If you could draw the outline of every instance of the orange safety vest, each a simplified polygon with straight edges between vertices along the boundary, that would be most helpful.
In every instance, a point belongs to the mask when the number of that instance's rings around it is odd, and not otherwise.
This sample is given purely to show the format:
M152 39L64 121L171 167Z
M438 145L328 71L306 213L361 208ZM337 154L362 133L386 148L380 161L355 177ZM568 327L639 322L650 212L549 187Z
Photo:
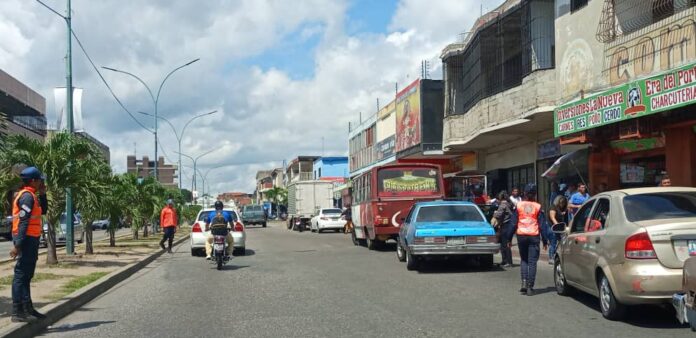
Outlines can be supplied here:
M42 209L40 205L34 189L30 187L24 187L16 196L13 204L12 215L13 219L12 234L16 236L19 234L20 213L25 212L18 204L20 198L26 191L32 195L34 201L27 230L25 235L32 237L40 237L42 230Z
M161 212L160 225L162 228L171 227L175 227L177 224L176 217L176 213L174 209L170 207L166 206Z
M540 226L538 220L539 213L541 209L541 205L539 203L527 201L518 202L516 207L518 215L517 235L534 236L538 236L540 233Z

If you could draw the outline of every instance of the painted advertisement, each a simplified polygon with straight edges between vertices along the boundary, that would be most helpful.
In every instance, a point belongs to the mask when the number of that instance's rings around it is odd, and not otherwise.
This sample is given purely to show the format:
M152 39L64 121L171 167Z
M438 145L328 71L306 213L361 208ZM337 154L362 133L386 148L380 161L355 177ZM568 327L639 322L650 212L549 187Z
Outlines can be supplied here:
M381 141L376 144L377 150L377 161L382 160L390 157L394 155L394 151L396 142L396 135L392 135Z
M420 144L421 140L421 125L420 88L420 80L416 80L397 95L396 102L396 152L404 150Z
M633 81L598 94L561 106L554 111L554 133L557 137L622 121L652 114L696 103L696 64L692 64L658 75L640 80Z

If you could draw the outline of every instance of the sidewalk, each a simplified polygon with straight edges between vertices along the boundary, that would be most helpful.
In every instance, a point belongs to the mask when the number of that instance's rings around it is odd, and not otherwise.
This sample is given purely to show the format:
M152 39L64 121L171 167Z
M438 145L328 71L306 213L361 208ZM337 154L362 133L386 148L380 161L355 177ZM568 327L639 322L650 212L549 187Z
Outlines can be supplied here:
M57 302L64 297L112 272L143 260L160 250L159 246L160 234L143 238L141 232L139 240L133 240L131 234L117 239L115 247L109 247L108 241L102 242L95 242L93 246L95 254L91 255L84 255L84 245L78 246L76 254L72 256L59 254L57 265L49 266L45 264L45 255L40 256L37 265L36 272L31 284L32 297L36 308L40 309L49 304ZM9 319L12 305L11 296L11 285L13 277L14 262L0 263L0 328L11 323ZM175 234L175 241L189 236L190 228L183 227Z

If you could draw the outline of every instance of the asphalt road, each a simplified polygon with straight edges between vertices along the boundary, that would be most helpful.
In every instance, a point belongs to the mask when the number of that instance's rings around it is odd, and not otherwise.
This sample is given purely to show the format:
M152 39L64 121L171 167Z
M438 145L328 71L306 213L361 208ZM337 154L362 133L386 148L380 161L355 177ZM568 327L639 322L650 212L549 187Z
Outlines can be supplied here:
M9 258L9 252L12 246L11 241L7 241L3 239L3 241L0 241L0 258L5 257ZM93 240L98 240L108 238L108 232L104 230L95 230L93 233ZM116 231L116 236L122 235L128 233L129 229L123 228ZM40 249L40 252L46 250L44 249Z
M346 235L330 233L321 234L290 232L277 222L266 228L249 228L247 242L248 256L234 258L224 271L217 271L201 257L192 257L187 243L180 245L173 254L165 255L108 292L54 325L45 335L56 337L381 337L480 337L501 336L550 337L693 337L688 328L677 324L671 311L658 307L633 308L626 321L614 322L602 319L596 299L589 296L561 297L554 292L550 265L542 264L537 288L540 293L533 297L519 296L519 268L483 272L462 262L441 262L422 272L410 272L396 258L393 249L376 252L353 246Z

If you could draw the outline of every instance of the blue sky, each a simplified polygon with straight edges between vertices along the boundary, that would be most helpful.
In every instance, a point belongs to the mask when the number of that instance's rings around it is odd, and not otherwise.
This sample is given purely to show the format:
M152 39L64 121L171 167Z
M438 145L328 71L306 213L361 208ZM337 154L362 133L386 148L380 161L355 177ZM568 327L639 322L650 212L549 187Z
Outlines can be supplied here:
M247 59L244 63L248 65L255 65L260 67L264 70L274 68L284 71L292 78L296 80L303 80L312 78L314 69L314 53L321 40L324 29L320 22L306 22L295 30L288 33L284 36L281 42L272 49L266 51L262 54ZM389 25L398 5L398 0L351 0L346 15L344 31L348 35L373 34L387 33Z

